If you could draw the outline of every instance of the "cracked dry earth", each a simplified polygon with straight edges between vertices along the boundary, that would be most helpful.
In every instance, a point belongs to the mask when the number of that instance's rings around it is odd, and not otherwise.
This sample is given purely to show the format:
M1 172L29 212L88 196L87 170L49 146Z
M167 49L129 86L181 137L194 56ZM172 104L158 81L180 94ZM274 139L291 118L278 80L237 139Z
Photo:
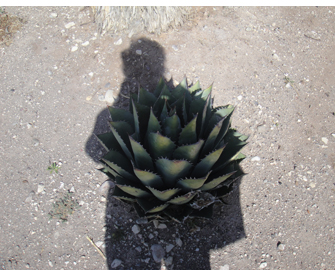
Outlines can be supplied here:
M143 32L130 37L120 34L99 36L89 8L67 7L7 7L5 11L27 21L14 36L11 45L0 47L0 126L0 206L0 269L211 269L215 270L240 269L335 269L334 208L335 184L335 71L335 7L208 7L199 9L197 18L176 30L157 36ZM158 74L173 82L181 81L186 74L189 83L199 81L204 88L214 82L213 92L215 106L229 104L237 106L232 119L232 126L249 136L249 143L242 152L248 156L241 164L246 174L227 199L227 205L216 205L214 219L181 225L162 221L154 223L138 219L132 208L106 195L106 176L96 169L101 167L97 159L104 153L91 133L102 133L108 129L107 105L125 107L129 103L127 97L134 89L134 78L146 87L156 85ZM155 262L151 249L153 245L159 245L166 261L162 264ZM102 250L105 260L87 237ZM133 73L126 71L124 67L134 68Z

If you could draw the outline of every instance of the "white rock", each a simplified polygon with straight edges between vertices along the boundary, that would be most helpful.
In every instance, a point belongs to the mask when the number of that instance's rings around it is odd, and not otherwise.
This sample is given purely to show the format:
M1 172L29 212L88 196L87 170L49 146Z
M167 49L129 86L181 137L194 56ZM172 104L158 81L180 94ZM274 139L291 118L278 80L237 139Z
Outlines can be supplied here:
M122 38L121 38L115 42L114 41L114 45L121 45L122 43Z
M73 22L69 22L71 23L67 23L65 26L65 28L69 29L70 28L74 26L76 24Z
M101 247L103 245L103 241L98 241L94 244L96 244L96 246Z
M122 261L118 259L117 259L113 260L113 262L111 264L111 268L116 268L121 265Z
M155 244L156 245L152 245L152 247L151 247L153 259L154 259L156 263L161 262L161 259L164 258L165 254L165 252L161 245Z
M107 90L106 94L105 95L105 101L108 103L113 103L115 100L114 95L112 94L114 94L113 90Z
M259 267L261 269L263 269L267 267L267 262L262 262Z
M330 134L335 138L335 133Z
M160 229L166 229L167 227L167 225L165 224L159 224L157 228Z
M261 160L260 157L256 156L252 158L251 161L260 161Z
M136 54L141 55L142 55L142 51L140 50L136 50Z
M166 252L169 253L174 247L174 245L172 244L170 244L166 246Z
M316 186L316 184L312 182L308 185L312 188L315 188Z
M225 265L220 267L220 270L229 270L229 265L227 264Z
M176 45L172 45L172 47L174 51L178 51L178 47Z
M239 100L242 100L243 97L240 95L236 98Z
M70 190L71 193L74 193L75 191L75 189L73 185Z
M176 238L176 244L180 247L181 247L183 243L181 239L180 238Z
M154 220L153 223L155 228L158 228L159 222L158 220Z
M76 45L71 48L71 52L74 52L78 50L78 46Z
M281 61L281 60L277 54L274 54L272 55L275 60L280 61Z
M326 137L322 137L322 141L326 144L328 143L328 139Z
M138 234L140 231L140 227L137 225L133 225L132 228L132 230L134 234Z
M59 15L56 13L51 13L50 16L50 18L55 18Z
M37 193L40 193L44 191L44 185L45 184L41 183L39 185L38 183Z
M91 71L88 75L91 77L93 77L94 73L92 72Z
M283 251L285 249L285 245L281 243L282 244L279 244L277 248L279 248L277 249Z
M286 88L291 88L291 84L289 83L287 83L286 86Z
M86 41L80 45L84 46L88 46L89 45L89 41Z
M99 193L104 196L107 196L109 191L111 191L109 190L115 187L115 185L112 181L108 180L104 182L99 188Z

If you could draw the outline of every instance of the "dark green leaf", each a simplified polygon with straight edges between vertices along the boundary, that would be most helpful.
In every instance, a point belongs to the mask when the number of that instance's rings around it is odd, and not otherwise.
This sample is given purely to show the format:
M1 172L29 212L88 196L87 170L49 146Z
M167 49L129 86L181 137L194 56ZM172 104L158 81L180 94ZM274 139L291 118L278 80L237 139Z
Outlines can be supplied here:
M164 136L163 136L157 132L158 133L150 133L148 137L148 141L150 152L150 153L154 159L156 159L160 157L165 157L169 158L171 157L176 146L175 145L170 139Z
M128 159L133 160L132 154L131 153L129 149L131 149L131 148L129 140L129 135L133 133L131 128L130 125L125 122L115 122L111 121L110 123L110 127L115 138L117 140L123 151L128 158ZM120 131L120 135L119 133Z
M113 133L111 132L107 133L101 134L100 135L96 135L96 136L99 141L103 146L106 150L110 150L113 149L119 152L122 152L122 149L115 137Z
M160 116L160 120L162 124L163 124L165 120L168 116L167 103L166 99L162 110Z
M177 181L181 178L185 177L189 172L192 166L192 164L185 160L171 160L163 158L156 160L156 167L158 172L162 177L165 184L168 188L170 188L174 187Z
M160 97L159 96L163 89L165 85L164 79L161 77L157 86L154 92L154 94L156 97Z
M188 191L195 190L201 188L207 179L211 172L209 172L205 177L199 178L188 178L180 180L177 182L177 186L182 188L182 190L187 192Z
M210 171L213 166L218 160L224 148L224 147L221 148L209 154L198 163L195 167L193 171L191 176L194 177L201 177L205 175Z
M132 99L132 104L133 108L132 113L133 111L134 122L135 136L134 136L136 140L140 141L141 140L140 131L139 120L136 108L134 104L134 102Z
M215 146L215 142L220 131L224 120L223 118L222 120L218 122L218 123L213 129L207 138L207 139L201 153L201 156L207 155L209 152L213 151Z
M157 199L151 200L149 201L145 199L137 199L137 202L145 212L146 213L155 213L159 212L163 210L170 205L166 204L162 204L162 201L161 201Z
M166 201L170 199L178 193L181 189L175 188L162 191L156 189L148 186L147 187L152 193L155 197L162 201Z
M138 169L134 167L133 169L135 174L139 180L144 184L142 185L153 187L157 189L163 189L165 186L162 179L159 175L156 174L151 172Z
M203 140L199 140L198 142L194 144L181 146L176 149L173 154L173 158L176 159L185 159L189 161L194 164L196 163L199 155L200 150L204 142Z
M134 202L136 201L136 197L133 196L123 191L117 186L115 186L112 196L118 199L119 199L127 201Z
M184 96L185 92L187 92L188 91L187 80L185 77L176 88L172 91L172 95L174 96L175 100L177 100Z
M209 182L204 184L201 188L202 191L212 190L224 181L233 175L236 171L234 171L232 172L227 174L214 179Z
M142 170L149 170L153 171L154 169L153 163L151 158L150 156L141 144L136 141L133 138L129 137L135 160L136 167Z
M163 129L165 136L169 137L173 142L177 141L179 134L181 130L179 117L175 114L175 115L166 118L163 124Z
M143 88L140 88L138 95L138 103L142 104L148 107L152 107L157 99L154 94L151 93Z
M190 144L196 143L197 141L196 125L198 116L196 115L182 130L180 134L179 139L178 141L179 145Z
M108 108L113 122L121 121L125 121L133 127L134 122L133 115L128 111L123 109L111 107L109 106Z
M167 202L171 204L180 205L185 204L191 201L198 192L194 191L191 191L184 195L179 196Z
M198 80L194 85L189 88L188 89L190 93L193 93L194 91L201 90L200 83Z

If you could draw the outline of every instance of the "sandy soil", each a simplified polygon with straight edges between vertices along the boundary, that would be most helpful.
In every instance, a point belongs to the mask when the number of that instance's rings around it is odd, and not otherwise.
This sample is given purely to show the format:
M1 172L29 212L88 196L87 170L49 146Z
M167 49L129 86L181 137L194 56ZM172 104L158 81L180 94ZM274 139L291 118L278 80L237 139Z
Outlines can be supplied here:
M90 9L63 7L7 7L6 11L26 21L19 32L13 35L12 45L0 47L0 123L1 127L0 146L0 231L0 266L4 269L115 269L164 269L152 259L151 245L158 244L165 248L166 269L334 269L335 171L335 46L335 8L331 7L261 7L236 8L210 7L200 9L197 19L176 30L157 36L143 32L130 38L126 34L98 36ZM113 93L114 106L125 107L128 103L127 95L136 90L136 80L146 87L153 87L161 75L173 82L178 82L187 76L189 83L199 81L204 88L214 83L215 105L233 104L237 106L233 116L233 127L250 136L249 141L243 152L247 157L241 165L247 174L236 186L226 205L217 205L213 220L183 225L171 223L157 227L152 223L141 224L132 208L104 195L101 186L108 179L100 170L98 159L104 153L92 134L108 131L106 92ZM106 255L106 261L86 237L88 236ZM64 203L68 190L73 199ZM138 225L139 233L133 233L134 225ZM56 213L57 205L63 212Z

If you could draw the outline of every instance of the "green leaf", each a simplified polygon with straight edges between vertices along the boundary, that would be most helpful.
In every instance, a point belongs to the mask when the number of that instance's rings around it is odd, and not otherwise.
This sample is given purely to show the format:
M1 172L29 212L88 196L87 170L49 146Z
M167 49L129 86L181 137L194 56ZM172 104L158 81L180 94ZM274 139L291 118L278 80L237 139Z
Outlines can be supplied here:
M201 123L202 117L202 113L206 104L206 100L204 100L200 97L196 97L191 103L189 107L189 111L188 116L189 120L197 114L199 117L199 118L198 122ZM200 128L199 126L199 131L197 132L200 132Z
M189 88L188 89L190 93L192 93L198 90L201 90L200 83L198 80L194 85Z
M233 171L233 172L227 174L214 179L209 182L204 184L201 188L202 191L206 191L214 189L216 187L224 181L233 175L237 171Z
M156 97L160 97L159 96L163 89L166 84L165 83L163 78L161 77L157 86L154 92L154 94Z
M125 122L114 122L112 121L108 123L110 123L110 127L115 138L117 140L123 151L128 158L128 159L133 160L133 158L131 153L129 150L131 146L130 145L129 139L129 135L133 133L132 129L129 124L128 124ZM120 135L119 133L120 131Z
M123 191L117 186L115 186L112 196L118 199L119 199L127 201L134 202L136 201L136 197L133 196Z
M150 111L150 115L148 123L147 132L147 137L152 131L153 133L160 132L161 134L161 128L160 124L158 120L154 114L152 108Z
M133 169L136 176L143 184L144 186L148 186L153 187L157 189L163 189L165 186L162 179L159 175L156 174L151 172L138 169L134 167Z
M144 189L139 187L139 185L134 186L134 182L130 181L127 180L127 179L119 177L116 177L116 186L118 186L122 191L126 192L126 193L138 198L150 197L151 196L149 192L145 191Z
M115 171L120 175L131 180L136 181L136 180L135 176L128 172L132 171L132 167L128 159L118 152L114 151L115 150L110 150L106 155L102 157L102 161Z
M168 204L162 204L162 201L158 200L159 199L154 199L149 201L144 199L137 199L137 202L145 212L146 213L155 213L159 212L163 210L167 207L170 205Z
M196 115L182 130L180 134L178 144L181 145L188 144L192 144L197 142L197 137L196 128L197 118L198 116Z
M143 88L140 88L138 95L138 103L142 104L149 107L152 107L156 101L157 98L156 98L154 94L151 93Z
M110 106L108 108L113 122L121 121L125 121L132 126L133 126L134 122L133 115L128 111L123 109L111 107Z
M222 147L209 154L198 163L195 167L191 175L193 177L201 177L205 175L210 171L213 166L218 160L224 148L225 147Z
M224 118L225 118L233 112L234 108L232 105L225 105L227 106L219 107L214 109L214 112L208 122L207 129L206 127L205 133L205 137L207 137L214 127L220 121Z
M211 86L204 90L203 91L201 95L201 98L205 100L209 97L207 96L210 96L212 89L213 84L212 86L211 84Z
M136 102L135 101L131 101L134 103L138 117L139 125L139 129L142 133L141 132L141 137L142 139L145 135L145 131L147 130L148 121L150 114L150 107L144 105ZM133 112L133 108L131 108L132 113Z
M218 135L215 143L216 145L215 147L222 141L228 130L231 124L231 118L233 111L228 115L226 116L222 124L222 125L221 129Z
M185 204L191 201L198 192L196 191L191 191L184 195L179 196L167 202L171 204L180 205Z
M221 121L219 121L217 125L216 125L208 136L204 146L202 150L201 155L202 156L206 155L213 150L215 146L215 142L220 131L224 120L223 118Z
M160 115L160 119L161 123L164 123L165 120L168 116L167 103L166 99L162 110Z
M107 151L113 149L119 152L122 152L122 148L120 146L113 133L111 132L107 133L101 134L100 135L96 135L96 136L99 141Z
M176 146L175 145L170 139L164 136L163 136L158 132L156 133L150 133L148 137L148 143L149 145L150 153L154 159L156 159L160 157L165 157L169 158L171 157Z
M156 167L158 172L163 178L163 180L166 186L170 188L174 187L177 181L181 178L185 177L189 172L192 166L192 164L185 160L171 160L163 158L156 160Z
M133 111L132 109L134 119L134 123L135 135L135 139L140 141L141 139L140 135L140 131L139 120L136 108L134 104L134 102L132 99L132 103Z
M177 100L184 96L184 95L188 90L187 81L186 76L172 92L173 98L174 96L175 100Z
M162 90L153 107L153 108L154 113L159 113L159 112L164 105L164 104L166 101L170 102L172 98L170 90L166 84L165 84Z
M173 154L173 158L176 159L181 159L179 160L185 159L189 161L194 164L195 164L198 158L200 150L204 142L203 140L199 140L198 142L194 144L181 146L176 149Z
M195 190L201 188L207 179L211 172L209 172L205 177L199 178L188 178L180 180L177 182L177 186L181 187L183 190L184 191L188 191Z
M154 169L153 163L151 158L150 156L141 144L133 139L134 138L129 137L135 160L136 167L143 170L149 170L153 171Z
M155 197L162 201L166 201L170 199L178 193L181 189L177 188L169 189L168 190L160 191L154 188L147 186L147 187L152 193Z
M175 115L166 118L163 124L163 131L165 135L165 136L169 137L172 141L177 141L181 129L179 117L175 114Z
M201 118L200 117L197 119L201 119L201 121L201 123L199 120L199 124L200 130L198 134L199 134L199 138L202 138L203 136L204 131L207 125L207 121L205 120L209 120L209 118L211 111L211 96L210 93L206 100L206 102L201 115ZM198 123L197 124L198 126Z

